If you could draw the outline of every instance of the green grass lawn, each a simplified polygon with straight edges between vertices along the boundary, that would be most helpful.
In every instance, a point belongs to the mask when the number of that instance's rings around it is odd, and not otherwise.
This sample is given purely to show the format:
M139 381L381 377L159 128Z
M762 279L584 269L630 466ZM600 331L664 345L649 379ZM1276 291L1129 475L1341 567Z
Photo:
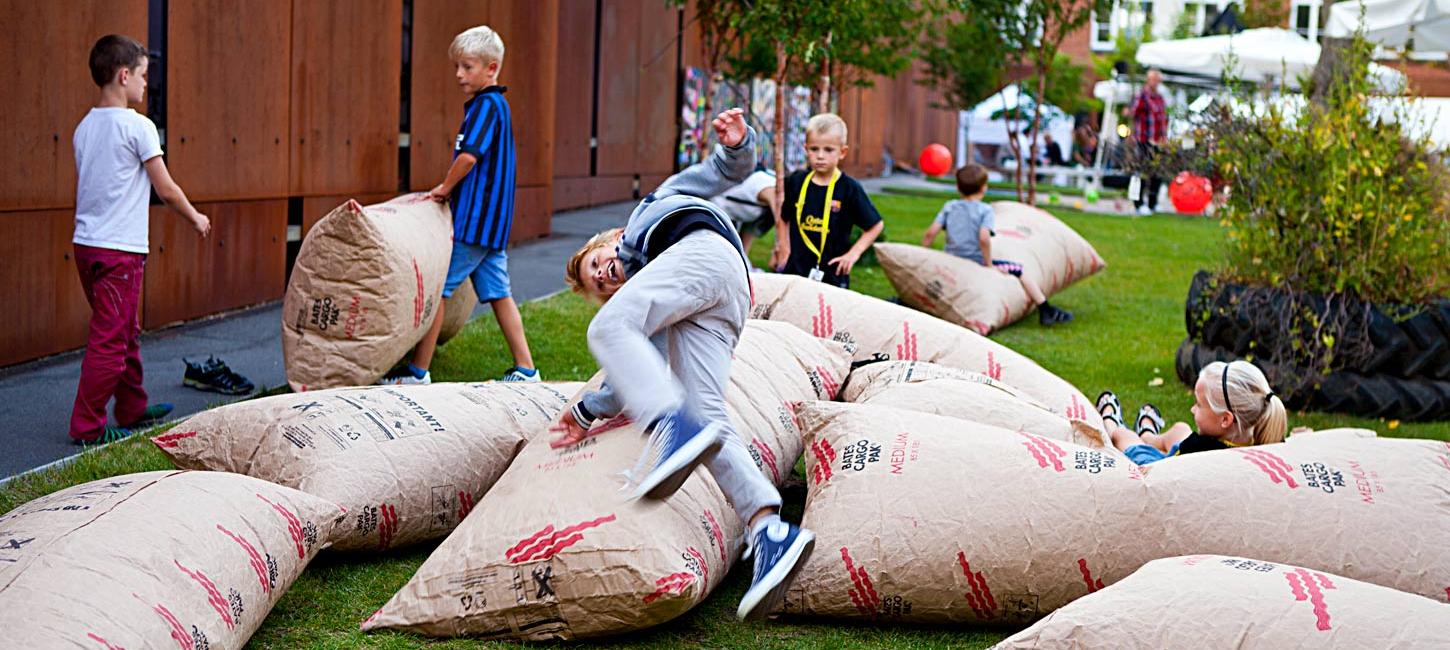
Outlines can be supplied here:
M1054 296L1053 302L1075 313L1075 322L1044 329L1032 317L994 333L993 338L1027 355L1092 396L1107 387L1117 391L1130 413L1146 400L1156 403L1169 419L1188 419L1193 394L1173 375L1174 354L1184 335L1184 302L1189 279L1198 268L1212 267L1220 256L1221 232L1215 221L1169 216L1138 219L1054 210L1093 244L1108 263L1106 270ZM355 558L325 554L317 559L279 602L250 645L256 648L404 648L521 647L514 644L455 640L438 642L397 633L362 635L356 626L405 583L435 545L426 544L377 557ZM745 590L748 571L737 569L702 606L665 626L596 644L601 647L634 648L715 647L738 648L898 648L985 647L1004 636L1004 631L981 628L878 627L832 621L780 621L742 625L733 619L734 606ZM585 332L595 307L568 294L521 306L533 353L547 380L584 380L597 368L585 345ZM170 463L146 440L131 440L83 455L70 465L18 479L0 491L0 513L51 491L86 481L125 473L171 468ZM432 370L439 382L497 377L511 362L493 319L480 319L440 350ZM916 243L941 204L941 198L882 195L873 199L888 222L885 240ZM1450 422L1406 423L1390 429L1390 423L1330 414L1291 413L1291 426L1358 426L1377 430L1382 435L1450 439ZM880 269L867 259L852 274L853 289L884 298L894 293ZM804 499L804 485L797 480L784 488L787 518L798 520ZM769 242L760 241L751 250L753 261L764 267Z

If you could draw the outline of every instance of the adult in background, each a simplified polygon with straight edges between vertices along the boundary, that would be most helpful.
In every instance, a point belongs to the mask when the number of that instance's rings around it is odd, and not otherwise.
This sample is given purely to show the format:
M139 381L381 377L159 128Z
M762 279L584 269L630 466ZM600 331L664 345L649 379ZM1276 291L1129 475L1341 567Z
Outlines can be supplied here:
M1133 98L1130 107L1134 122L1133 137L1136 143L1139 160L1146 161L1154 157L1167 134L1166 102L1159 90L1162 80L1162 74L1157 68L1148 69L1144 86ZM1155 212L1162 180L1149 172L1144 179L1142 190L1135 202L1139 215L1146 216Z
M1044 161L1047 165L1058 166L1067 166L1067 161L1063 154L1060 143L1056 142L1050 134L1044 132L1042 135L1045 150Z
M1073 131L1073 152L1072 156L1075 166L1090 167L1094 165L1098 143L1097 135L1088 121L1082 117Z

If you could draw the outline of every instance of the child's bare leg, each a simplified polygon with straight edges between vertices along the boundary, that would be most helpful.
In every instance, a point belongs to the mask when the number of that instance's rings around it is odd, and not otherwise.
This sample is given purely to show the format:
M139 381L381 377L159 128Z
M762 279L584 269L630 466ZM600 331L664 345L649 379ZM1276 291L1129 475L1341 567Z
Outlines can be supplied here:
M1181 440L1191 433L1191 427L1187 424L1183 422L1177 422L1158 435L1146 434L1142 436L1145 443L1161 450L1166 454L1170 451L1172 445Z
M756 236L752 234L741 234L740 236L742 241L743 249L748 253L754 240L756 239Z
M1116 448L1121 451L1126 451L1129 447L1140 444L1144 444L1143 439L1136 433L1124 427L1117 427L1110 432L1110 436L1113 443Z
M1045 302L1047 299L1038 285L1024 274L1018 278L1022 286L1032 301L1034 305L1039 305Z
M445 300L440 299L436 316L428 331L416 346L411 362L412 365L422 370L428 370L436 350L438 340L444 320Z
M520 313L515 300L511 296L493 300L490 304L508 346L512 354L515 366L525 369L531 369L535 368L525 333Z

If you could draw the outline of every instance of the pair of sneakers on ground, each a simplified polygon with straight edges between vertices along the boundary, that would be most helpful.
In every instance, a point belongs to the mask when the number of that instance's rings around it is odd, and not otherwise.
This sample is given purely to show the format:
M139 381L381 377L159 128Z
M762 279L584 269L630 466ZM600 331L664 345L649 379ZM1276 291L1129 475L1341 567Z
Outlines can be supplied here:
M1108 428L1109 433L1117 427L1127 427L1123 418L1123 410L1118 397L1111 391L1103 391L1096 400L1097 409ZM1133 430L1141 436L1145 434L1159 435L1165 425L1161 412L1156 406L1150 403L1146 403L1140 408Z
M632 498L666 499L676 492L700 463L721 449L729 432L722 423L702 420L684 408L666 415L654 423L641 462L649 470L635 487ZM814 533L784 521L776 513L759 517L748 533L744 559L754 558L751 585L738 606L737 617L744 620L762 619L783 599L786 588L812 552L814 545Z
M378 381L378 385L426 385L431 384L431 372L424 369L418 368L410 363L389 373ZM541 381L541 376L537 369L528 369L518 366L514 366L504 373L497 381L510 382L535 383Z

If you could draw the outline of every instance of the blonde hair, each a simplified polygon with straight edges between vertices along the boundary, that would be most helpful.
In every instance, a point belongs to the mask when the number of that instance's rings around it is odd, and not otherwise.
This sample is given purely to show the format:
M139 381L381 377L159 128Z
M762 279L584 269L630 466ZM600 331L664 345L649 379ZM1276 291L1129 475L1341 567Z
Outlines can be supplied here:
M844 120L834 113L822 113L810 117L806 125L807 135L814 134L820 136L839 135L842 146L848 143L848 129Z
M623 228L613 228L596 234L571 256L566 263L565 274L565 281L572 292L585 297L594 297L593 292L588 289L580 275L580 271L585 257L593 251L598 249L617 245L617 241L623 232Z
M449 51L450 58L455 61L468 57L477 58L485 65L491 62L497 62L502 65L505 50L503 41L497 33L486 25L480 25L461 32L455 37L450 46Z
M1233 415L1236 429L1242 432L1246 423L1252 434L1253 444L1257 445L1283 442L1287 429L1287 411L1282 401L1273 391L1264 373L1255 365L1247 361L1236 360L1229 362L1213 362L1204 367L1199 374L1199 378L1210 383L1206 395L1209 406L1216 413L1228 412Z

